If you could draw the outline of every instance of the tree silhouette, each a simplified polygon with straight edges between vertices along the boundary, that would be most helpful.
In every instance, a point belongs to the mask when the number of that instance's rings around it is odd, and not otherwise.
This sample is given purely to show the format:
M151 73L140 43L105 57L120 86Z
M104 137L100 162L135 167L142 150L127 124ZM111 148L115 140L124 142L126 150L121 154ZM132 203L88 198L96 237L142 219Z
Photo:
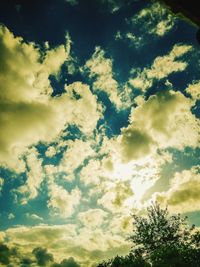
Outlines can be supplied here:
M134 219L133 225L134 229L133 233L130 237L134 245L141 247L147 254L153 251L166 245L188 245L191 241L191 233L195 226L189 227L186 221L187 217L181 218L180 214L170 216L167 208L162 209L156 202L149 207L147 209L147 217L138 216L136 215L132 215Z
M148 266L157 267L200 267L200 232L196 230L194 224L190 227L187 223L187 217L183 218L179 214L175 215L170 215L167 208L163 209L157 203L153 203L150 207L147 208L147 215L145 216L132 215L133 219L133 232L129 238L133 244L131 252L125 257L116 256L115 258L100 264L96 267L150 267Z

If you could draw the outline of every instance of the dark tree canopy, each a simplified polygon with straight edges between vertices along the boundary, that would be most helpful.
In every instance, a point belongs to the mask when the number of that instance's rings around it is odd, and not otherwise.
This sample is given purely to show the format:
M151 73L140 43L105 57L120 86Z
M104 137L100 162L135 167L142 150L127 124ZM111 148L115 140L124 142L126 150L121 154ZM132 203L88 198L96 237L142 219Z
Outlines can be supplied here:
M191 228L187 223L186 218L182 218L180 214L174 215L170 215L167 208L163 209L156 203L153 203L147 210L147 215L145 216L132 215L133 219L133 231L129 238L133 244L131 252L127 256L123 257L117 256L109 261L100 263L97 267L151 267L200 267L200 232L196 230L194 224Z

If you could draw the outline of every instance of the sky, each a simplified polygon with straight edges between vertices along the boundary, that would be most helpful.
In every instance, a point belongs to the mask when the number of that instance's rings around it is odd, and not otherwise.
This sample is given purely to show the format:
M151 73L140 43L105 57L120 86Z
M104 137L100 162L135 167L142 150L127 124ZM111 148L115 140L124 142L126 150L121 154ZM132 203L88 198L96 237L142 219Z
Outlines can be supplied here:
M99 262L119 254L124 256L130 249L131 245L127 238L132 230L132 213L143 214L147 206L156 201L162 206L167 206L171 214L176 213L188 216L188 223L200 226L200 77L200 48L196 38L196 27L180 17L175 17L161 2L140 0L9 0L0 2L0 243L0 252L4 251L8 260L6 264L0 259L0 266L42 266L93 267Z

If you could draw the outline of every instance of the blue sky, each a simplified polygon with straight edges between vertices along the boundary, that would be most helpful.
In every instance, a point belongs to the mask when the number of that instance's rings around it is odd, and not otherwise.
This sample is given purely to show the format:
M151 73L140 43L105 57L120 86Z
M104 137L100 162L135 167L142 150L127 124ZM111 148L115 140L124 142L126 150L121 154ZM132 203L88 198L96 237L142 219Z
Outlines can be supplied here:
M200 226L199 215L200 200L199 196L200 112L200 79L199 75L200 63L199 45L196 40L196 27L179 17L175 17L167 8L158 2L110 0L71 0L19 1L0 3L0 133L0 241L19 250L18 254L10 258L11 266L24 266L22 260L25 254L31 259L29 266L38 266L31 251L38 246L46 248L53 256L56 263L71 257L82 266L94 266L97 262L115 255L126 253L130 248L130 243L125 239L131 230L131 212L142 213L152 201L157 201L164 206L168 206L170 212L189 216L189 222ZM47 261L46 266L51 266L51 262Z

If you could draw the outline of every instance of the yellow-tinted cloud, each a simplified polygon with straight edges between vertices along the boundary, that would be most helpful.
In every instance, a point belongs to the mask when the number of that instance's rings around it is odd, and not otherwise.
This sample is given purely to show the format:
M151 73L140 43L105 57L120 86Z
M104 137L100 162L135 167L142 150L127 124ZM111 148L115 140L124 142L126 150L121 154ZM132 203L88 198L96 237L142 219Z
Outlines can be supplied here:
M194 167L190 170L185 170L181 172L175 174L173 178L171 179L170 186L169 190L166 191L161 193L157 193L152 197L162 204L167 205L168 205L170 211L176 213L193 212L199 210L200 202L200 195L199 197L200 185L199 181L200 179L199 166L195 166L197 167Z
M112 257L116 255L116 253L121 254L127 253L130 249L130 243L124 240L124 238L120 235L110 233L101 229L90 229L85 227L78 230L77 232L75 225L70 224L62 225L56 225L52 226L43 224L33 227L29 227L21 226L14 228L7 229L4 233L0 232L0 234L2 241L6 239L8 245L12 246L13 245L17 246L22 255L30 255L31 251L36 247L43 247L48 249L48 252L53 254L55 261L60 262L63 258L74 257L84 267L91 267L95 263Z
M195 81L197 82L193 82L192 84L188 84L190 85L186 88L186 92L190 94L193 100L195 100L195 101L200 99L200 81Z
M43 218L39 216L38 215L33 213L34 214L26 213L26 217L29 219L40 221L43 221Z
M105 52L100 47L96 47L95 51L91 58L86 63L84 67L85 69L89 71L89 74L90 78L94 78L95 80L93 84L93 89L95 90L104 91L109 97L111 102L115 104L117 108L120 108L122 105L120 97L118 85L117 81L113 78L112 64L112 60L108 58L105 57Z
M90 210L83 212L79 213L78 217L79 219L86 227L91 228L101 227L101 226L103 222L105 217L106 217L107 213L101 209L90 209Z
M61 96L51 97L53 90L50 84L49 75L58 75L62 64L71 58L69 54L71 41L67 35L66 45L61 45L53 49L46 48L45 52L42 53L34 43L25 43L22 38L16 37L5 27L0 25L0 52L2 56L0 65L1 69L0 80L1 87L0 94L0 163L16 170L23 171L25 168L24 162L19 160L20 155L26 150L28 146L35 144L40 141L49 142L58 135L69 123L78 125L84 133L89 133L94 129L102 111L101 107L97 102L96 97L92 95L88 86L78 82L65 87L65 91ZM81 96L78 100L75 96L76 93Z
M83 141L78 139L74 140L75 141L70 140L66 142L67 147L65 152L63 153L63 157L61 162L59 166L60 170L62 170L66 172L70 178L68 179L73 178L72 176L75 169L79 167L84 161L86 159L90 156L90 157L94 155L95 153L91 146L91 143L88 141Z
M132 110L132 114L130 116L130 123L128 127L122 129L122 134L118 137L118 141L124 162L128 162L132 160L144 157L154 152L158 148L164 149L162 148L174 147L180 149L182 149L187 146L194 147L198 147L200 143L200 121L191 113L192 101L181 93L169 90L161 93L161 92L151 96L148 100Z
M138 24L148 33L153 34L159 36L163 36L173 28L175 20L173 15L169 13L168 9L165 8L161 3L157 2L154 3L148 7L143 9L137 14L132 17L131 22L137 25Z
M81 196L81 192L78 188L74 188L70 193L65 189L63 187L56 184L51 181L49 185L49 196L50 198L48 202L48 207L52 209L54 213L60 216L61 217L68 218L66 217L71 217L76 207L80 202Z
M128 82L133 86L133 87L138 88L143 91L146 91L148 88L152 86L154 80L160 80L166 77L171 74L171 73L185 70L188 64L182 60L179 60L180 57L191 51L192 47L191 45L174 45L174 46L168 55L156 57L152 64L150 68L144 68L142 72L140 70L136 72L136 77L134 78L130 78Z
M20 203L25 204L27 203L27 200L33 199L38 195L38 191L42 182L44 178L44 176L42 168L42 160L38 158L39 154L35 148L33 148L29 150L26 156L26 162L28 170L26 173L27 177L27 179L24 185L20 186L17 190L14 191L19 193L23 196Z
M128 212L129 213L130 212L131 202L132 199L134 194L130 186L130 182L128 181L122 181L118 182L108 182L101 185L101 190L105 190L103 191L103 195L102 197L98 199L98 204L103 206L106 209L114 213Z

